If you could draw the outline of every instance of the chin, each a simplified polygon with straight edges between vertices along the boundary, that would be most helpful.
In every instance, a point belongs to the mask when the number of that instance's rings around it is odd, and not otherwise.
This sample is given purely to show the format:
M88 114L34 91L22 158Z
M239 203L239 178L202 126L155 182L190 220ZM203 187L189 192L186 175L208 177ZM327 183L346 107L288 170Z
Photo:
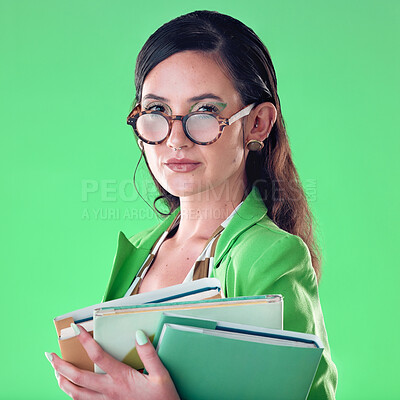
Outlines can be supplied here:
M185 197L194 195L200 192L199 191L199 190L194 189L196 188L186 187L172 187L174 188L170 187L167 189L166 189L168 192L177 197Z
M177 197L181 197L192 196L205 191L206 189L205 185L199 182L188 181L172 182L171 181L167 183L166 182L162 183L162 187L166 190L173 195Z

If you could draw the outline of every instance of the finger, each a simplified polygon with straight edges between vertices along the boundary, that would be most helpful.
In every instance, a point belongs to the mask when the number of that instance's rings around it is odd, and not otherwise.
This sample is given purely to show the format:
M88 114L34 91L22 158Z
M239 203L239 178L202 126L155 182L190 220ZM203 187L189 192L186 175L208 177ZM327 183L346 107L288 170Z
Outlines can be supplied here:
M52 353L53 357L52 364L56 372L63 376L76 385L98 392L102 392L106 389L110 382L110 376L102 374L97 374L93 372L80 369L60 358L56 354Z
M59 387L68 395L74 399L97 400L104 399L103 395L89 389L80 387L71 382L65 377L63 375L59 375L58 380Z
M90 359L99 367L105 372L111 376L116 376L128 372L131 368L117 360L107 353L101 347L83 327L79 325L71 324L71 326L75 326L74 330L79 333L78 337L80 342L86 351Z
M140 358L143 363L145 368L150 375L154 375L161 376L169 373L164 366L159 358L157 353L154 347L143 331L139 330L136 333L136 346L138 354Z

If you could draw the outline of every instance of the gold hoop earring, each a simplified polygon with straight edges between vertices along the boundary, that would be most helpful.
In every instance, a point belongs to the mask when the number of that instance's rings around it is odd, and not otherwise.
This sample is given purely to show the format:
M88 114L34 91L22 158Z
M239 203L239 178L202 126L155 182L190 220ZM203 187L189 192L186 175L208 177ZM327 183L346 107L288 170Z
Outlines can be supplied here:
M254 140L249 140L246 144L246 148L250 151L259 151L264 147L264 143L262 141Z

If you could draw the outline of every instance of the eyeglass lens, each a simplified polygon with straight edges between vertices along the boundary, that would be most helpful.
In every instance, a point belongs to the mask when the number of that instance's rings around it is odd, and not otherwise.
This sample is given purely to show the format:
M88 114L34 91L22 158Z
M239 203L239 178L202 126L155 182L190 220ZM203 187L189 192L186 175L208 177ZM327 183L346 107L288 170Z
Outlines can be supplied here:
M164 139L168 134L169 126L168 122L163 116L156 114L146 114L139 117L136 122L136 128L140 136L147 140L152 141L160 141Z
M211 141L218 136L219 130L219 124L217 119L213 115L207 114L193 114L186 119L186 123L184 122L186 130L190 137L199 142L206 142ZM136 128L141 137L149 141L161 141L168 135L169 127L167 119L163 116L159 114L144 114L137 119Z

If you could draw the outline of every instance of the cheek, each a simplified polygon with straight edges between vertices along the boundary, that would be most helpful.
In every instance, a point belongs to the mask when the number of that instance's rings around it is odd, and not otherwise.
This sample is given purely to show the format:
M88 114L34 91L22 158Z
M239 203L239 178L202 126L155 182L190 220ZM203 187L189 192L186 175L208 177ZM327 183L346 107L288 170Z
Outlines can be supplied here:
M238 130L226 132L228 134L225 141L221 143L222 147L220 150L224 157L221 157L221 162L225 162L228 165L239 165L243 161L244 155L242 131L238 129Z
M213 175L222 177L227 176L238 173L244 166L244 151L240 146L235 143L229 143L216 150L212 157L213 161L210 170Z
M159 176L159 167L158 163L159 157L157 153L157 152L152 149L145 149L145 156L149 167L154 176L157 177Z

